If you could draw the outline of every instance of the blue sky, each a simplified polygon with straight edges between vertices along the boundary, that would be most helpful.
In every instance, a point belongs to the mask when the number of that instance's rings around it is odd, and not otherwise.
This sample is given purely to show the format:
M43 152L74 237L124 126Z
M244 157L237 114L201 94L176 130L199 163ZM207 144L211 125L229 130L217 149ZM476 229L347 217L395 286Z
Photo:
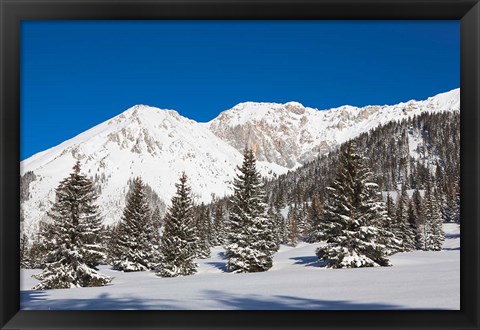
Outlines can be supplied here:
M297 101L307 106L323 109L348 104L359 106L371 104L392 104L411 99L422 99L460 86L460 21L22 21L21 26L21 159L60 143L122 112L137 103L178 110L181 115L199 121L209 121L225 110L240 102L251 101L283 102Z

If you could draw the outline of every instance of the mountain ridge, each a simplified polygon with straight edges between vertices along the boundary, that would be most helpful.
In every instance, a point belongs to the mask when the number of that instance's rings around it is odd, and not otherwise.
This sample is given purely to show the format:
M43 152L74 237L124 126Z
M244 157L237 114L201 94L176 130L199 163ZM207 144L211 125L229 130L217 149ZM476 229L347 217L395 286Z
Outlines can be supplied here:
M21 176L32 171L34 179L29 181L27 198L22 201L22 215L28 231L33 232L55 196L54 189L63 178L67 176L76 160L82 161L82 172L94 179L101 192L98 202L102 209L106 224L114 223L120 219L127 187L127 180L138 175L168 204L174 192L179 173L185 171L189 177L196 202L209 202L214 195L220 197L229 193L236 166L241 165L243 148L248 143L256 149L259 169L264 176L271 177L291 171L313 158L330 151L346 140L386 122L411 116L426 111L459 111L459 88L421 101L409 101L390 106L371 106L360 108L345 106L324 111L306 107L297 102L277 103L244 102L219 114L215 119L205 123L200 123L182 116L175 110L157 108L144 105L136 105L78 135L21 162Z

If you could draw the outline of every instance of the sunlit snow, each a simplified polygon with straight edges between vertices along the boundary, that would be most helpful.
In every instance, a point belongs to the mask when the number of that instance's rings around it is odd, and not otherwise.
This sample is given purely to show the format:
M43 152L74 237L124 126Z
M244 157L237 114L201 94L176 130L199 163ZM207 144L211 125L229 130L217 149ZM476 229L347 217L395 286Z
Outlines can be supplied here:
M446 239L442 251L416 251L397 254L391 257L392 267L383 267L348 269L327 269L319 266L314 250L323 243L312 244L302 243L294 248L282 245L279 252L274 255L274 267L265 273L233 274L225 272L226 262L223 258L223 249L219 247L213 249L211 258L198 260L199 272L192 276L173 278L159 278L152 272L124 273L111 270L109 266L100 266L101 273L115 277L110 285L104 287L33 291L29 289L38 282L29 276L41 270L21 270L21 309L152 309L156 310L173 309L246 309L270 310L293 309L339 310L388 309L460 309L460 226L456 224L444 224Z

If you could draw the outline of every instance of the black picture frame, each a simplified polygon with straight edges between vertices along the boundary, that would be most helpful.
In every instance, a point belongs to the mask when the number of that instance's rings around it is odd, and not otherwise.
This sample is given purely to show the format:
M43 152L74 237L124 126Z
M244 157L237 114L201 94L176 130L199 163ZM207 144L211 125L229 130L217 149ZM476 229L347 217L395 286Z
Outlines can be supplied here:
M279 328L304 329L375 329L479 329L479 207L479 178L480 90L479 85L480 39L480 5L477 0L277 0L96 0L0 0L1 40L0 45L0 102L0 236L1 240L0 273L0 325L2 329L167 329L230 329L256 329ZM20 64L20 21L33 20L56 19L94 20L153 19L418 19L426 20L443 19L461 20L461 218L461 307L459 311L266 311L20 311L19 236Z

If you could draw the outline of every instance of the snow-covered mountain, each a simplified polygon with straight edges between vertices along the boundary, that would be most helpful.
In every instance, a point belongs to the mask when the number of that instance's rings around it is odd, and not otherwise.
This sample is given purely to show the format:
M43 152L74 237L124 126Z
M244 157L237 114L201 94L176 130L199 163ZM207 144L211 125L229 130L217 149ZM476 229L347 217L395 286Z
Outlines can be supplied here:
M139 175L167 204L175 191L175 185L181 172L185 171L189 178L196 201L208 202L213 195L222 196L230 192L236 166L241 164L244 146L249 143L255 147L261 173L267 176L284 173L358 135L389 121L409 117L425 111L441 111L460 110L460 90L456 89L430 98L424 101L410 101L391 106L369 106L361 108L347 106L321 111L293 102L283 104L246 102L222 113L209 123L198 123L182 116L172 110L164 110L142 105L135 106L115 117L88 130L81 134L54 147L39 153L21 162L21 175L29 180L24 180L22 206L25 232L32 233L54 199L54 189L62 179L69 174L76 160L81 160L83 173L95 180L101 191L99 202L106 224L114 223L120 219L125 200L128 179Z
M246 140L258 146L257 159L278 164L290 168L298 166L336 147L340 144L362 133L393 120L400 120L427 111L447 111L460 109L460 90L456 89L430 98L423 101L410 101L393 105L357 107L345 106L322 111L304 106L296 101L283 104L271 103L256 103L250 102L238 104L231 109L221 113L218 117L208 123L208 127L219 137L233 146L238 150L243 150Z
M21 176L32 170L35 179L29 183L27 198L22 204L26 232L31 232L50 206L49 202L54 200L54 189L62 179L70 173L76 160L81 160L83 173L95 180L102 190L98 201L107 224L116 222L120 219L125 200L128 179L139 176L156 192L161 199L168 202L175 191L175 185L181 172L185 171L189 177L195 200L206 202L210 200L212 193L222 197L228 191L237 165L241 164L243 158L242 154L208 130L206 126L181 116L176 111L159 109L138 104L106 122L102 123L59 145L35 155L21 162ZM287 168L259 161L259 166L264 174L286 172Z

